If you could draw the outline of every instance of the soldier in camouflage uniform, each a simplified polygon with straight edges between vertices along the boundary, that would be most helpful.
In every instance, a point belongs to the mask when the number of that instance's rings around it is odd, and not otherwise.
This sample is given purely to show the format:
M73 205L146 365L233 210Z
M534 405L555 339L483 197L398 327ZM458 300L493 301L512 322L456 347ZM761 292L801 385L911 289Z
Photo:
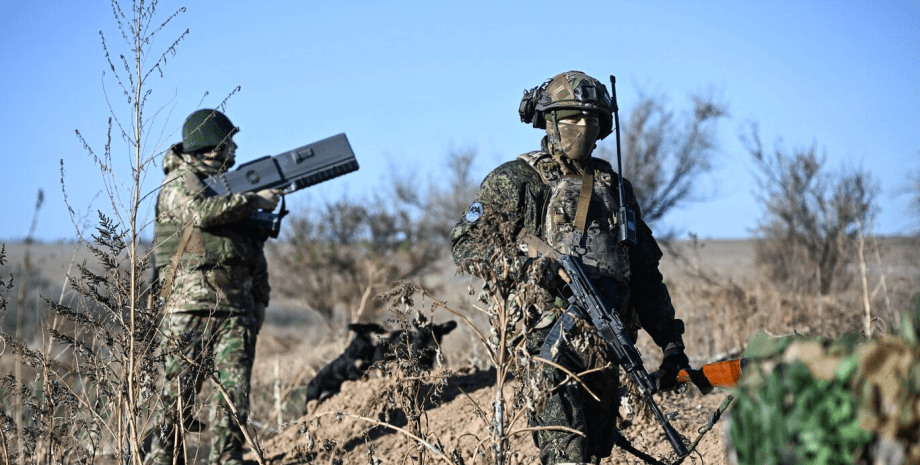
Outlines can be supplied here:
M689 367L682 340L683 322L677 318L658 266L662 253L641 215L630 182L623 180L626 203L636 213L636 244L630 247L618 243L617 214L619 207L618 176L607 161L590 157L597 141L612 133L612 104L605 86L595 79L575 70L557 75L524 95L520 110L522 120L546 131L539 151L527 153L496 168L484 179L474 203L452 231L452 251L456 263L475 255L478 244L471 240L471 230L487 211L510 211L518 232L523 229L541 238L561 253L578 256L610 308L617 309L636 339L638 327L644 328L664 352L660 372L663 380L676 378L676 370ZM543 430L533 433L543 464L598 462L612 452L618 412L618 370L613 353L587 320L578 318L566 340L588 341L578 347L565 346L555 361L576 373L600 368L610 363L611 367L584 376L588 388L602 397L596 402L581 385L571 380L560 385L568 375L546 364L546 375L559 387L550 393L543 409L530 419L533 426L562 426L580 431L584 436L560 430ZM557 298L528 323L527 348L536 356L566 304L567 291L554 277L557 269L539 271L546 278L540 283ZM554 264L522 259L515 275L520 280L538 263L552 268ZM586 213L578 213L582 203L587 203Z
M242 464L244 437L228 406L228 401L236 409L241 422L247 422L250 384L257 334L262 324L270 290L263 248L265 237L247 227L244 220L259 209L273 210L278 202L278 192L271 190L243 194L215 195L206 189L203 179L224 172L233 165L236 146L231 138L238 130L223 113L215 110L199 110L189 116L183 126L183 141L173 146L164 157L163 167L166 174L156 205L156 261L162 296L165 301L161 326L163 351L166 361L162 402L153 439L150 463L185 463L183 437L187 431L199 431L204 425L196 419L196 398L204 381L215 372L229 398L219 393L211 400L210 421L214 435L209 456L210 463Z

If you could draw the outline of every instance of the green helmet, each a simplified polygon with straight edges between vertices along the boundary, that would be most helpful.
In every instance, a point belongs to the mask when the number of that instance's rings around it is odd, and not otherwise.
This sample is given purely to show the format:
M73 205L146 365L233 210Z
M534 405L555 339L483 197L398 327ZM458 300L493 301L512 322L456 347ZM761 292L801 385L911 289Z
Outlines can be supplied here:
M213 109L202 109L194 112L187 118L183 126L183 150L187 153L192 153L215 147L228 140L234 134L239 131L223 113Z
M546 129L546 113L554 113L559 118L570 116L583 111L595 112L600 120L600 131L598 139L603 139L612 132L612 105L610 97L604 84L580 71L569 71L557 75L549 79L541 85L525 92L520 104L519 111L522 122L531 123L537 128Z

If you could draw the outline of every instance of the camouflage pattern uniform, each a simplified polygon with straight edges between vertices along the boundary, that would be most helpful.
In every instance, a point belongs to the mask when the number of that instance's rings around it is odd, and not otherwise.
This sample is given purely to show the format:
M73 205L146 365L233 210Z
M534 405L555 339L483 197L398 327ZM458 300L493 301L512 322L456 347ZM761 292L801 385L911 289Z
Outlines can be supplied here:
M236 408L241 422L245 423L248 417L250 380L255 353L256 336L261 322L256 307L268 305L269 290L267 270L263 247L265 238L247 229L242 221L258 210L258 199L252 193L221 196L212 195L204 188L203 179L220 171L203 163L194 154L184 154L180 142L164 156L165 179L157 202L156 261L161 282L166 280L184 228L191 227L191 235L178 261L166 302L162 324L162 347L166 360L162 405L151 457L151 463L173 463L174 454L178 463L184 463L183 431L195 431L202 426L196 419L197 394L210 373L216 373L229 398L219 393L211 400L209 421L214 432L209 459L210 463L242 464L244 438L227 405L228 400Z
M510 211L519 231L523 229L545 240L560 252L580 256L584 267L610 307L618 310L625 324L632 329L634 341L639 327L644 328L667 355L679 353L683 359L683 322L675 317L675 312L658 266L662 253L649 228L643 221L630 183L624 180L625 199L636 213L637 244L629 249L617 243L616 214L619 206L618 177L608 162L591 157L577 163L563 155L549 135L543 138L540 151L528 153L493 170L484 180L469 213L452 230L452 252L456 263L475 255L477 245L469 238L481 211ZM618 404L619 371L612 351L598 335L589 321L577 318L569 340L588 340L582 348L564 347L556 361L575 373L602 367L610 362L613 367L589 374L584 379L591 391L601 396L600 402L594 400L579 383L571 382L561 385L550 394L543 409L531 419L532 426L565 426L585 433L584 437L564 431L539 431L533 434L544 464L595 462L610 455L614 442ZM554 322L567 303L562 289L550 288L549 292L557 297L555 305L549 302L538 320L530 322L526 348L537 356ZM582 248L573 248L569 240L584 174L593 175L593 184ZM568 376L563 371L547 366L547 378L558 385ZM524 276L525 270L517 270L516 276ZM523 268L531 263L522 259Z

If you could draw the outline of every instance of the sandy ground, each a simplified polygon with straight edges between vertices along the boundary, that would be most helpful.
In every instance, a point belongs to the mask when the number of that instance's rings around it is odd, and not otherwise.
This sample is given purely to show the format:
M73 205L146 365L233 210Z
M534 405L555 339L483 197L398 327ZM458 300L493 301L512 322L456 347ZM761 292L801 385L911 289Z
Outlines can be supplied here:
M379 378L363 381L346 382L340 393L313 407L311 413L293 422L280 433L263 439L263 449L267 464L329 463L335 457L345 464L368 463L369 451L382 463L414 463L418 453L415 442L405 433L375 426L369 420L383 420L383 413L370 408L387 380ZM488 458L475 455L482 453L490 454L486 421L477 413L479 409L488 411L495 396L495 371L466 369L451 379L442 404L427 411L427 440L432 443L439 441L448 452L459 447L465 463L489 463ZM671 394L659 396L659 404L666 413L679 412L672 424L688 439L693 440L698 436L697 430L706 424L711 414L723 401L727 394L717 391L706 396L688 392L683 395ZM635 446L660 459L667 459L672 452L659 426L650 418L634 418L631 422L621 421L621 431ZM726 464L722 444L721 421L703 439L687 463ZM528 433L513 436L508 448L517 452L510 463L524 464L538 463L536 449ZM616 447L613 455L601 463L644 463ZM404 417L395 415L391 422L398 427L407 428ZM527 426L525 420L511 426L511 431ZM506 388L506 396L510 397L510 383Z

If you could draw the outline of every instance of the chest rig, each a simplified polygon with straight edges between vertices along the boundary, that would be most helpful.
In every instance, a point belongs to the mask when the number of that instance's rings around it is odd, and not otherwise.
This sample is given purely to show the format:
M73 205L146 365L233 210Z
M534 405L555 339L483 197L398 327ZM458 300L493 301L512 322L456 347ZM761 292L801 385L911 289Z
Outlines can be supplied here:
M583 175L564 175L548 153L531 152L518 157L533 167L540 175L543 181L551 190L544 211L543 229L546 242L561 253L580 257L586 272L593 278L610 277L622 282L628 281L630 273L628 248L618 243L617 224L617 213L619 206L617 187L612 170L603 170L595 166L594 172Z

